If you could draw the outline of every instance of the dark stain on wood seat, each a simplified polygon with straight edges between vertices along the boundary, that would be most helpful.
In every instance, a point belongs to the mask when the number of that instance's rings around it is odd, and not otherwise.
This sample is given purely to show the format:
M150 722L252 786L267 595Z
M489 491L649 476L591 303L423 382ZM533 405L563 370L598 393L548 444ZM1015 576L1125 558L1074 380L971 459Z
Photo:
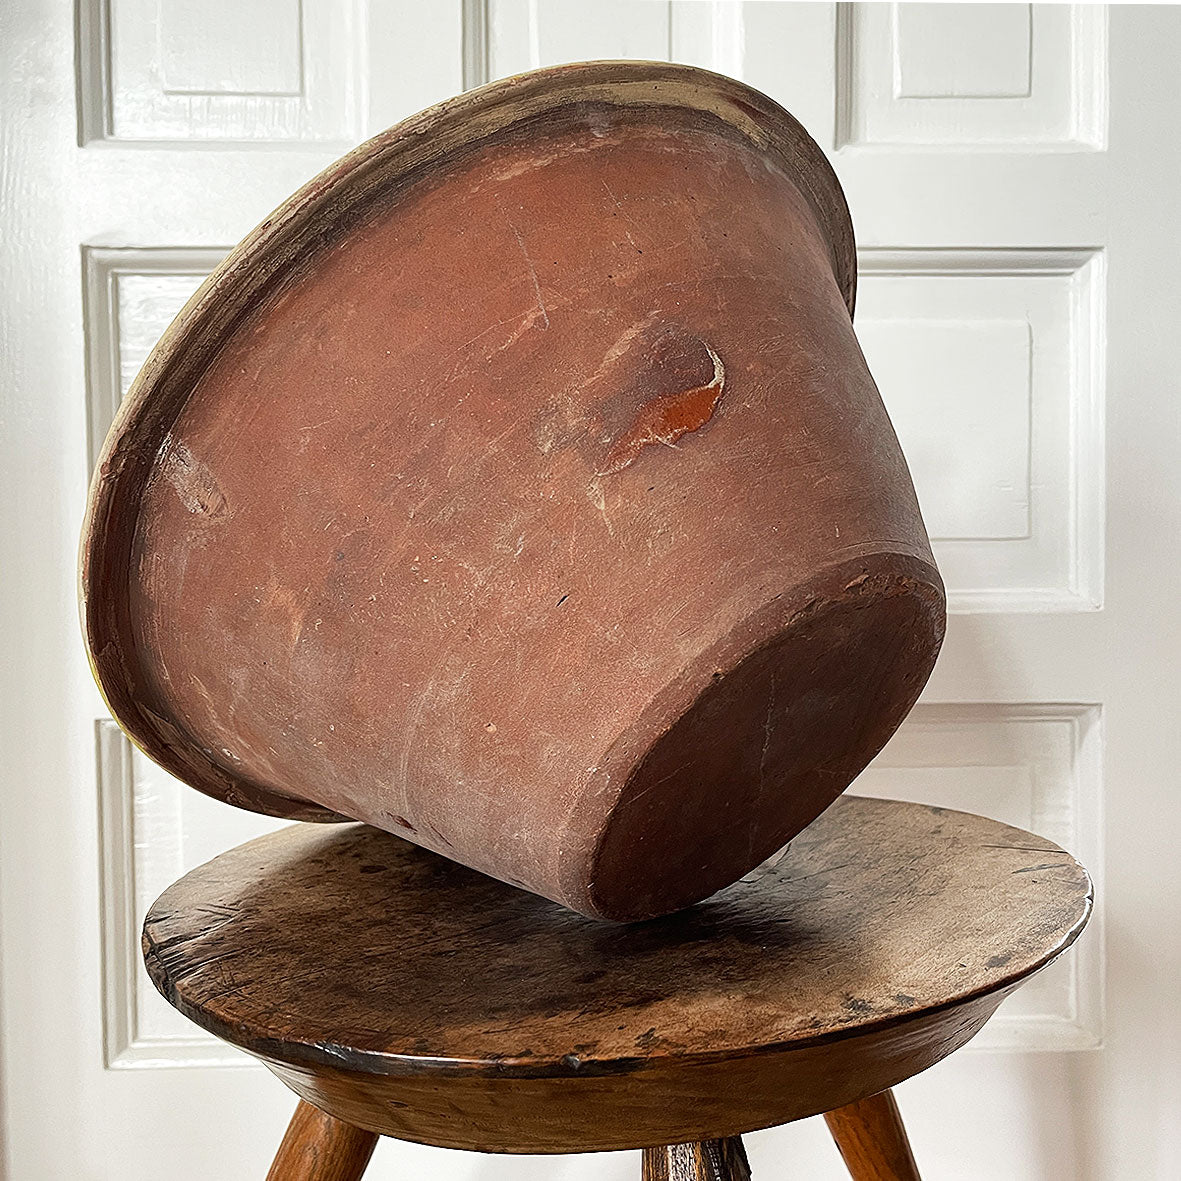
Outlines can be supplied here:
M1085 924L1092 900L1087 874L1066 852L1029 834L979 817L942 809L853 797L840 800L797 839L781 863L757 882L740 883L682 914L624 927L598 923L369 827L295 826L249 843L192 872L162 895L145 922L144 954L154 983L177 1008L215 1035L258 1055L297 1092L349 1123L411 1140L503 1151L583 1151L726 1136L846 1105L892 1085L947 1055L977 1032L1009 990L1065 950Z

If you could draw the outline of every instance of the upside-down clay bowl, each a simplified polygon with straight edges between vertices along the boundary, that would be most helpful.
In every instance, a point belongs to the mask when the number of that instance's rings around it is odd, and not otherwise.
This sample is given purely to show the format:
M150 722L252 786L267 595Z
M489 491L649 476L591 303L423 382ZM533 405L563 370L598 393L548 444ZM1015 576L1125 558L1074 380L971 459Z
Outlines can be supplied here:
M627 921L674 911L727 886L788 841L836 798L894 732L926 682L943 636L945 602L906 464L852 329L855 247L844 196L820 149L781 107L745 85L692 67L602 61L541 71L488 86L427 110L356 149L300 190L247 238L205 282L158 343L127 397L97 465L83 542L83 624L94 670L115 717L145 753L197 789L243 808L301 820L359 819L592 916Z

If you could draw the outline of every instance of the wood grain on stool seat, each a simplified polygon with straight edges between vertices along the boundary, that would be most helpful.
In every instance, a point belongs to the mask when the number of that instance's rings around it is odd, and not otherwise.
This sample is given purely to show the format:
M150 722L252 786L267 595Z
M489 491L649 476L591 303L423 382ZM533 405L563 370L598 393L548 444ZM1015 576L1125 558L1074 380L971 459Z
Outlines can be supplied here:
M719 1139L838 1108L882 1091L945 1057L976 1033L1007 993L1069 946L1086 922L1092 899L1087 874L1067 853L1039 837L974 815L891 801L845 797L798 837L779 866L755 883L739 883L690 911L630 927L594 922L371 828L297 825L246 844L195 870L163 894L145 920L144 953L153 981L174 1006L215 1035L256 1055L301 1096L341 1120L372 1131L443 1146L505 1152L581 1152Z

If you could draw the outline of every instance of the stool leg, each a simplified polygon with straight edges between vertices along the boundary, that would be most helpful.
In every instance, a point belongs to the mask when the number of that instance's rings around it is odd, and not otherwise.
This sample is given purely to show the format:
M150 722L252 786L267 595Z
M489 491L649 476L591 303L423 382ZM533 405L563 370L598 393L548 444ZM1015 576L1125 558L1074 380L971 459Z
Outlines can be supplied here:
M827 1113L825 1119L853 1181L920 1181L920 1177L893 1093L887 1091Z
M378 1135L335 1119L307 1102L300 1100L267 1176L267 1181L360 1181L378 1140Z
M645 1149L643 1153L643 1181L750 1181L751 1173L741 1137L732 1137L724 1139L713 1140Z

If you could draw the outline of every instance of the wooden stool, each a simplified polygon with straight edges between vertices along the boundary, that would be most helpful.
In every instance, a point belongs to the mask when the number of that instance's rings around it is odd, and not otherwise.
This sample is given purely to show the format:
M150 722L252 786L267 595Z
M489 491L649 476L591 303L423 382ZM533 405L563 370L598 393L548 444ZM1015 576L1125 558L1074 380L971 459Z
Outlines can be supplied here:
M861 1181L918 1178L890 1087L939 1061L973 1037L1011 990L1070 946L1092 907L1088 875L1068 854L1041 838L974 815L884 800L844 797L797 838L777 869L674 916L628 927L594 922L369 827L295 825L232 850L187 875L159 898L145 921L144 955L154 983L174 1006L211 1033L261 1058L302 1099L269 1176L286 1181L356 1181L381 1134L440 1146L504 1153L554 1153L643 1148L645 1178L726 1181L750 1177L739 1134L823 1113L853 1176Z

